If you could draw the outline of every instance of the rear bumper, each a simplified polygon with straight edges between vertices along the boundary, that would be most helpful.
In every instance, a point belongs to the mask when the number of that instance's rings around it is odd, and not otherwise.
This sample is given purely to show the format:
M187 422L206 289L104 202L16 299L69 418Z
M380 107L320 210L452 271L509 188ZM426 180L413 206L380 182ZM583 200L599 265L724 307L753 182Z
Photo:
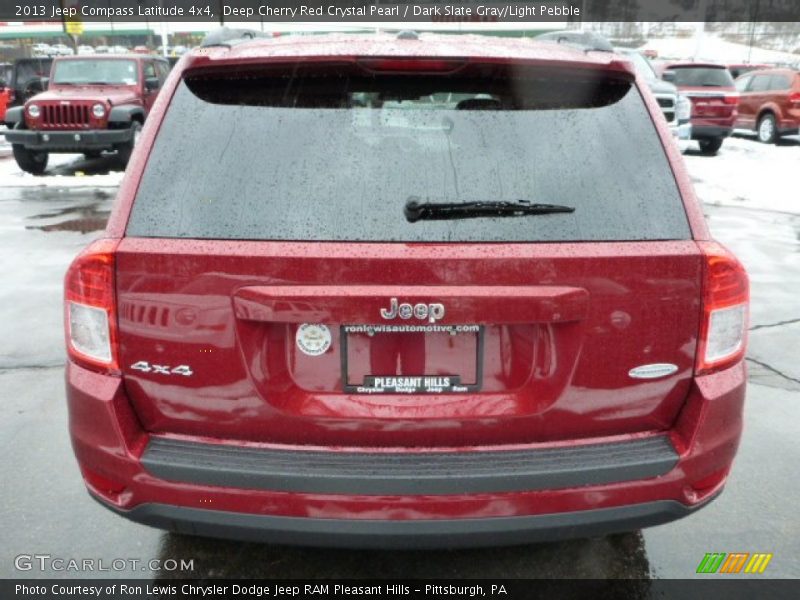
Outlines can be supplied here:
M690 122L686 122L679 124L675 123L670 125L670 130L674 138L678 140L692 140L692 126Z
M667 523L693 513L713 500L714 496L691 508L674 501L657 501L626 506L542 515L477 519L378 520L368 519L328 519L247 514L159 504L144 504L128 511L123 511L100 501L105 506L132 521L180 533L258 542L268 541L273 544L341 547L419 549L423 548L496 546L604 535Z
M712 138L725 138L730 136L733 131L733 126L708 125L698 125L692 124L691 137L693 140Z
M461 453L467 457L455 468L454 450L442 453L431 463L431 453L402 452L395 466L363 453L361 464L339 451L335 461L305 454L305 462L287 463L308 449L216 442L172 436L150 436L139 424L119 378L97 374L70 363L66 371L71 440L88 489L105 506L132 520L180 532L283 543L343 546L441 546L506 544L587 536L657 525L692 513L722 490L740 440L746 375L744 363L727 370L695 379L683 410L669 431L649 434L632 434L565 444L531 444L523 448L481 448ZM485 458L502 450L522 454L504 465Z
M116 130L83 130L61 131L19 130L9 130L5 132L6 141L12 144L19 144L30 150L54 152L64 152L88 150L112 150L116 145L132 141L132 132L128 129L120 129Z
M256 448L225 444L214 444L157 437L151 438L141 459L144 470L161 479L189 484L271 491L338 495L353 494L372 496L443 495L516 492L555 489L632 481L665 475L678 463L678 455L666 435L629 440L559 447L473 452L383 452L313 451L302 449Z

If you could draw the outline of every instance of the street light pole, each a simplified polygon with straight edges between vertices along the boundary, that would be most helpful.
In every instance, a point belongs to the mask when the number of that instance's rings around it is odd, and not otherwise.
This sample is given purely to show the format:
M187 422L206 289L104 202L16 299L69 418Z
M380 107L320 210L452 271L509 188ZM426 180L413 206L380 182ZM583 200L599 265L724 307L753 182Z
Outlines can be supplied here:
M162 55L166 58L168 55L168 40L167 23L164 19L161 22L161 32L160 30L161 37ZM158 0L159 6L163 11L163 0Z

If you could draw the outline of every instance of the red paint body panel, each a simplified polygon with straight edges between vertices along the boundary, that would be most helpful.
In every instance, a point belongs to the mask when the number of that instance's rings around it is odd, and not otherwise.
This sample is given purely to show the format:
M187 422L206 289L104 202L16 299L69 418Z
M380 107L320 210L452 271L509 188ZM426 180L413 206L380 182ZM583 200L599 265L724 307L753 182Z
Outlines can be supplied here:
M471 519L556 513L641 503L661 499L672 499L687 505L697 504L715 493L722 487L739 443L742 428L745 370L743 362L736 367L697 379L693 384L685 406L671 431L673 441L680 454L679 464L665 476L647 480L607 485L523 493L434 496L368 496L322 495L261 491L192 485L160 480L149 475L141 466L139 458L147 437L131 410L120 380L91 372L74 365L68 365L67 373L70 431L80 465L112 480L125 482L124 492L111 494L92 487L92 492L119 508L129 509L145 501L247 513L341 519L432 519L455 518ZM458 446L452 449L463 451L481 449ZM709 486L704 483L709 478L715 482ZM694 481L704 484L695 489Z
M344 445L437 445L527 442L635 432L669 427L683 403L691 381L700 307L701 260L695 242L548 244L471 245L405 244L357 244L188 241L124 238L117 253L122 368L130 397L147 430L258 441ZM446 326L486 321L482 394L438 397L349 396L341 392L338 325L380 322L375 298L387 299L401 288L413 303L439 298L433 293L414 295L422 282L452 290L445 294L470 300L442 321ZM311 361L295 348L295 329L283 316L237 319L234 307L257 286L293 289L286 284L319 288L315 300L305 296L300 309L328 317L335 335L329 352ZM554 285L574 286L587 309L569 314L569 302L547 312L531 310L515 315L513 307L503 311L508 285L528 291ZM158 362L161 355L170 366L189 364L195 374L175 387L175 380L129 368L141 360ZM676 363L679 371L666 379L634 382L627 371L645 363ZM352 302L344 313L336 294L342 285L358 292L368 282L379 292ZM487 313L477 312L473 285L481 288ZM568 321L554 320L552 310L563 310ZM191 323L181 326L175 318L192 314Z
M4 87L0 87L0 121L5 120L6 111L10 96L10 88Z

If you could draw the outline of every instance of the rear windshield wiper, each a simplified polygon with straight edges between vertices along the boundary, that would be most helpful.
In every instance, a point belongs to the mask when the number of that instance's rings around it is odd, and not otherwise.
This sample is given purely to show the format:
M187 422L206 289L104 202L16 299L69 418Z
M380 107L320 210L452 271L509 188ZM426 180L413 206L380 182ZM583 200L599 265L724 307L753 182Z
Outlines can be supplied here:
M504 201L478 201L459 203L421 203L417 197L410 197L406 203L404 210L405 218L411 223L423 220L450 220L483 217L510 217L562 213L571 213L575 211L574 207L552 204L532 203L526 200Z

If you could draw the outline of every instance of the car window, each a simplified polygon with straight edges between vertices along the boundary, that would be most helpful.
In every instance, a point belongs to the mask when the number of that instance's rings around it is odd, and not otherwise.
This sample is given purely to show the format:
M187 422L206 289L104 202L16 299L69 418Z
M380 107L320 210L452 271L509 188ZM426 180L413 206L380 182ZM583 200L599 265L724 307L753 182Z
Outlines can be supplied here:
M18 87L23 86L33 78L49 77L50 71L52 64L52 60L48 59L36 60L38 59L24 59L16 63L16 77L13 84Z
M791 86L790 78L788 76L779 74L777 75L772 75L769 89L775 91L783 91L788 90Z
M144 75L145 79L157 78L157 75L154 63L151 61L146 61L143 66L144 68Z
M53 74L53 81L59 85L101 84L114 85L132 85L138 82L137 64L134 60L94 59L75 59L56 62Z
M748 91L755 92L760 92L767 91L770 89L770 85L771 75L755 75Z
M258 240L460 242L687 239L690 235L682 202L660 139L638 89L626 81L573 77L517 67L499 73L472 77L311 74L194 77L180 83L165 116L140 183L127 230L129 236ZM423 203L451 203L522 200L575 207L574 213L529 217L407 221L403 209L412 197Z
M169 72L169 69L167 65L164 61L156 61L155 63L160 83L163 84L167 77Z
M668 68L675 73L675 84L679 86L696 87L733 87L734 83L730 73L726 68L720 67L672 66Z
M748 86L752 80L752 76L748 76L735 80L735 86L738 92L743 92L747 91Z

